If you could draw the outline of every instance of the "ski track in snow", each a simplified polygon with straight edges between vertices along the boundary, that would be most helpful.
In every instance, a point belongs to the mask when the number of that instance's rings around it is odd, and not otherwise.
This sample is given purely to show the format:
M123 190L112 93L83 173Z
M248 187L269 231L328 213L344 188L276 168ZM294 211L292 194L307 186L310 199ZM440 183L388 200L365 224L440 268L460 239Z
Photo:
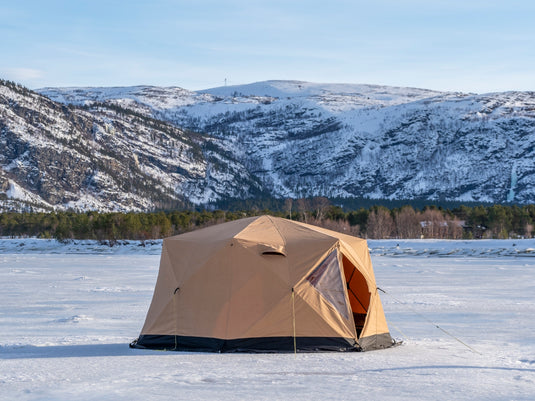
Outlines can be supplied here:
M276 354L227 354L183 353L130 349L127 344L139 335L151 299L158 270L161 241L142 246L132 241L112 248L88 240L62 244L52 241L31 239L2 240L0 246L0 400L168 400L245 400L354 400L364 396L371 400L436 399L453 400L533 400L535 393L535 263L530 250L535 248L534 240L486 241L369 241L378 286L388 293L381 295L391 334L404 342L400 347L364 353ZM473 351L439 329L437 325L478 352Z

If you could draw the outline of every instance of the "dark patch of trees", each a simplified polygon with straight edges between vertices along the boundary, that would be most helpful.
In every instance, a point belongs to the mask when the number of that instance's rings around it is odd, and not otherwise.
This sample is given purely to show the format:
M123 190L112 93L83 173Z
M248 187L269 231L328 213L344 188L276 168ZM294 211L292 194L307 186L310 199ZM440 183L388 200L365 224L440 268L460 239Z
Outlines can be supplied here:
M255 208L239 211L206 210L190 211L163 211L147 213L101 213L93 211L82 213L73 212L27 213L4 212L0 214L0 236L54 238L59 240L88 239L107 241L111 244L121 239L140 240L156 239L178 234L215 224L257 215L268 214L300 221L337 231L368 238L428 238L451 239L494 238L531 238L535 227L535 205L515 206L494 205L469 207L461 206L450 209L433 206L416 209L409 205L391 209L381 206L346 211L339 206L332 205L327 198L318 197L309 199L287 199L278 205L277 211Z

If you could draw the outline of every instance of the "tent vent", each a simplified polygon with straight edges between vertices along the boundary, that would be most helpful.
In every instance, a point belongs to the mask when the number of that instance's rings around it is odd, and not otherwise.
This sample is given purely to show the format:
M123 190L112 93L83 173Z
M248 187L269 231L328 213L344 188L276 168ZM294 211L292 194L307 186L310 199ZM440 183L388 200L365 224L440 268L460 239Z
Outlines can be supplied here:
M277 251L266 251L262 252L262 255L272 255L287 256L282 253Z
M271 255L286 256L286 254L285 249L283 245L273 244L259 244L258 247L261 255Z

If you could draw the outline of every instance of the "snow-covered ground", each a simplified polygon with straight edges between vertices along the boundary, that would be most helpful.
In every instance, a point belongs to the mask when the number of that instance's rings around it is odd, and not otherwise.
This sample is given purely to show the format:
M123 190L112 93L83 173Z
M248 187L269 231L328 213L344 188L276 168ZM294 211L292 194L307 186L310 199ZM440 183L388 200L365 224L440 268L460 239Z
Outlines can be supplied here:
M54 241L27 239L12 240L1 239L0 247L0 400L165 400L170 399L213 400L353 400L364 398L371 400L423 399L438 400L535 400L535 257L535 240L497 241L369 241L378 286L387 292L382 298L392 336L405 342L401 346L385 350L361 353L281 354L218 354L164 352L130 349L127 344L138 335L151 299L158 269L161 241L144 245L131 241L111 248L88 240L61 244Z

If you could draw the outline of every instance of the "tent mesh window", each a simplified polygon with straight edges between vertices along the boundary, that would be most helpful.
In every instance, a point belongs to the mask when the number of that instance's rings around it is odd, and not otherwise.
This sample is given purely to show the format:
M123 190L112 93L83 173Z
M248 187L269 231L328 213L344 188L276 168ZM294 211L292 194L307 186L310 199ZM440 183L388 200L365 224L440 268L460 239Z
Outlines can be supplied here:
M343 281L340 272L340 267L338 261L338 256L336 248L319 264L307 278L307 279L315 288L346 320L349 319L349 309L346 300Z

